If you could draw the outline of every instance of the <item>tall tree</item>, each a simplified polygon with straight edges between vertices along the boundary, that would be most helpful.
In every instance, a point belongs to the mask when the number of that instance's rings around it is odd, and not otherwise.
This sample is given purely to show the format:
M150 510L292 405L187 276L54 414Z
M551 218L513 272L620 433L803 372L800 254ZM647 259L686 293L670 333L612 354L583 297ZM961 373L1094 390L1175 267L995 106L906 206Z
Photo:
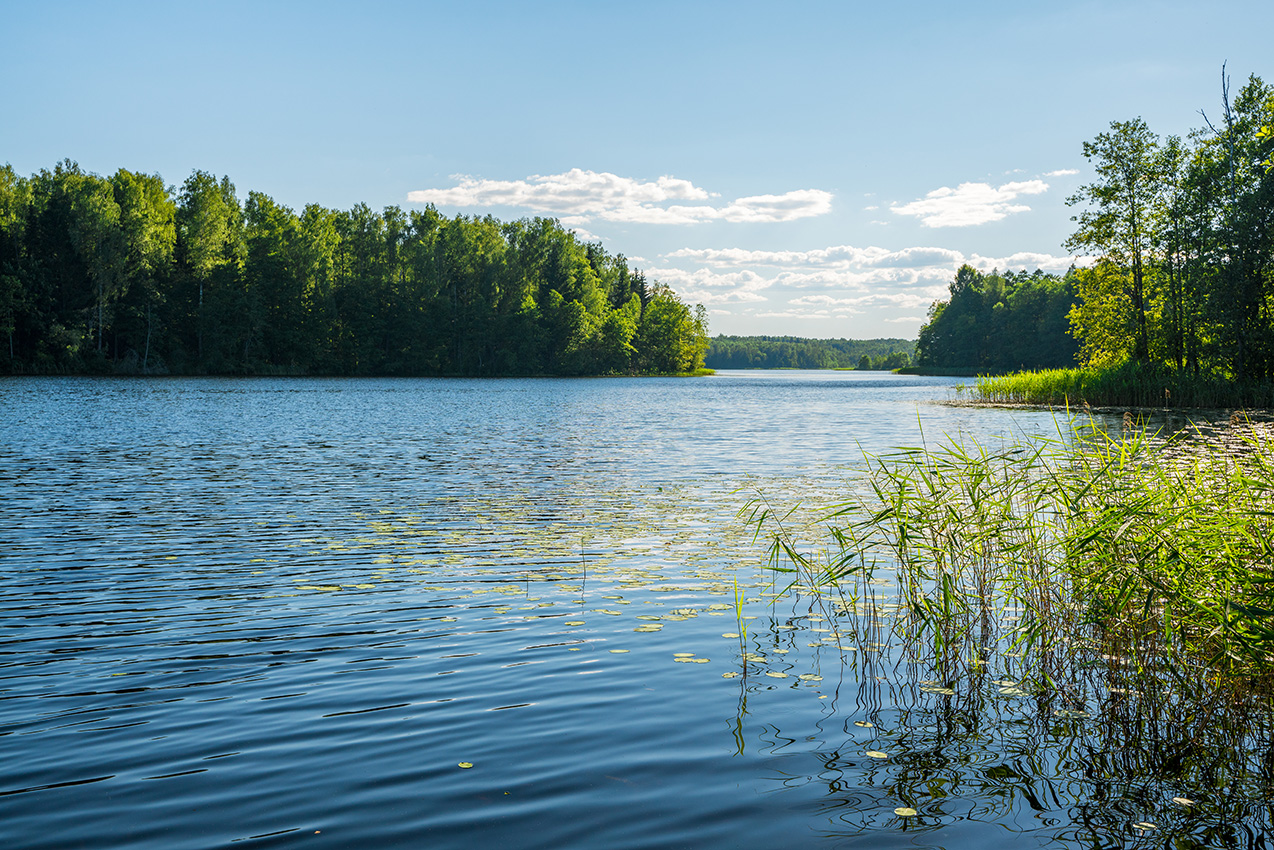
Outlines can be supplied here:
M1083 145L1084 156L1094 163L1098 179L1067 200L1068 205L1092 204L1071 219L1079 225L1064 245L1069 251L1092 253L1110 262L1106 277L1081 279L1082 310L1092 303L1092 310L1129 312L1132 324L1133 341L1131 357L1141 363L1150 359L1149 303L1146 276L1146 256L1150 247L1152 223L1163 185L1157 138L1141 118L1126 122L1112 122L1110 131ZM1122 286L1112 286L1108 274L1127 274ZM1122 305L1097 304L1097 300L1113 298L1127 302ZM1085 291L1086 282L1094 285ZM1088 327L1082 320L1079 327Z

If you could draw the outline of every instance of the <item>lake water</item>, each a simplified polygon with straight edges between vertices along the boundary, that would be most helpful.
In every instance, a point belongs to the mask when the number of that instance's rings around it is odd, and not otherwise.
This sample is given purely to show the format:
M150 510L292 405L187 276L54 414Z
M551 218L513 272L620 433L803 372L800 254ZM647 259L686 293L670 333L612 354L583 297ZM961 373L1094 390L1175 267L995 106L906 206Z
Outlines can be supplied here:
M1240 787L1200 788L1197 771L1160 769L1172 754L1115 755L1100 724L1042 714L1028 701L920 692L891 666L829 644L828 618L799 592L775 601L763 551L737 512L758 495L775 508L829 505L841 497L862 454L965 434L985 442L1058 428L1050 413L945 407L954 380L849 372L724 372L708 379L546 380L0 379L0 844L6 847L661 848L1160 846L1257 846L1270 812ZM738 619L735 582L746 599Z

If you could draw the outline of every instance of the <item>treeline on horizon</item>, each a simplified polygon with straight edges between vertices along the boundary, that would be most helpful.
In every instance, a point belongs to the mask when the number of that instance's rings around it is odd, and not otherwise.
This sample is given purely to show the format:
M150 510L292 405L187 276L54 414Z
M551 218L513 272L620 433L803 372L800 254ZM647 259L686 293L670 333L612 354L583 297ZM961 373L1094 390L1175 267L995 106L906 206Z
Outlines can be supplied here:
M749 336L719 335L709 339L704 365L714 369L765 369L782 368L805 369L867 369L892 370L910 365L915 345L911 340L888 338L864 340L844 339L816 339L788 336Z
M255 190L241 203L229 178L196 171L179 187L167 187L160 176L120 170L107 179L66 161L26 178L0 167L0 373L83 374L572 375L689 373L701 367L708 340L705 311L688 307L672 292L594 243L583 243L554 220L537 218L504 223L492 217L446 217L431 206L407 212L393 205L378 213L361 204L345 212L308 204L299 214Z
M1253 75L1233 98L1223 67L1221 110L1186 138L1155 135L1143 120L1117 121L1082 148L1097 177L1067 201L1078 209L1075 231L1064 244L1067 250L1097 258L1091 266L1072 270L1062 278L1043 275L981 275L965 266L950 286L951 299L934 304L917 342L917 362L935 366L979 366L989 371L1076 365L1100 371L1119 370L1172 382L1198 380L1267 385L1274 381L1274 89ZM1059 340L1063 331L1072 336L1073 358ZM1037 337L1038 356L1030 356L1032 333Z

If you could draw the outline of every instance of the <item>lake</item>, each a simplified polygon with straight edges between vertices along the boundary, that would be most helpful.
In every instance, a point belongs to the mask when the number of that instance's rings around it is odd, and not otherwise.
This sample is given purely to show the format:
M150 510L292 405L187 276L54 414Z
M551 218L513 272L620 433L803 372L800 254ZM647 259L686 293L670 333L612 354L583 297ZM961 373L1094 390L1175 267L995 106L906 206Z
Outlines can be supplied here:
M1051 413L947 407L955 380L868 372L726 372L704 379L456 380L258 379L0 379L0 565L0 843L7 847L652 848L993 847L1258 846L1271 818L1253 778L1200 766L1213 743L1164 737L1111 750L1111 729L1081 710L1065 715L991 692L953 696L919 688L889 659L839 647L826 611L765 568L765 546L738 514L751 499L805 517L845 496L862 455L962 435L990 444L1015 435L1058 432Z

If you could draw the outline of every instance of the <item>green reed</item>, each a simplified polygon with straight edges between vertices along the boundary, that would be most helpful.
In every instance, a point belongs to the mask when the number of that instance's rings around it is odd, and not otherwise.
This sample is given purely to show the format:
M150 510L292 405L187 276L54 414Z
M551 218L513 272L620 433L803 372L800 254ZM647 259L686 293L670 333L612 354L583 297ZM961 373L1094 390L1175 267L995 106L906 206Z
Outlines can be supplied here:
M1274 669L1274 446L1255 431L1224 445L1183 434L1168 440L1133 432L1112 435L1083 426L1053 439L1037 439L998 449L947 444L935 449L913 448L870 459L853 497L831 509L823 521L828 533L819 552L803 550L796 533L765 512L753 510L753 523L770 531L773 567L798 573L798 581L820 589L825 602L842 611L861 646L891 640L907 662L926 666L946 684L993 668L1007 675L1031 675L1035 687L1063 687L1088 666L1121 665L1187 677L1270 680ZM878 603L868 594L884 580L896 582L894 607Z
M1041 370L1007 375L978 377L968 399L974 403L999 404L1017 404L1078 407L1085 404L1092 406L1203 408L1274 406L1274 384L1253 382L1239 383L1221 375L1195 375L1170 369L1126 363L1115 367Z

